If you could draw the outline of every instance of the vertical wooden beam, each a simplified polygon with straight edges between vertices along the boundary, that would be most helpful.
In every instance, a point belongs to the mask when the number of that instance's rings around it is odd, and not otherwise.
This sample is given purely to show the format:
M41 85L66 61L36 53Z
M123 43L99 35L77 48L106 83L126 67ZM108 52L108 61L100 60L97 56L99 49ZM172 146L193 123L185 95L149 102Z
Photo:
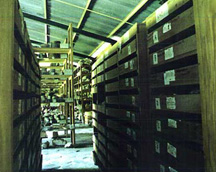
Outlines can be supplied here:
M12 136L13 118L12 114L13 114L13 90L12 79L13 59L14 37L14 0L9 0L5 1L0 1L0 18L1 22L0 27L0 36L1 40L0 49L0 61L1 59L0 66L0 172L12 172L13 162Z
M206 162L205 161L206 168L206 172L216 172L216 112L216 18L215 20L216 12L215 8L216 6L216 0L194 0L194 10L196 30L197 40L198 57L199 63L200 80L201 94L201 102L202 116L203 134L204 150Z

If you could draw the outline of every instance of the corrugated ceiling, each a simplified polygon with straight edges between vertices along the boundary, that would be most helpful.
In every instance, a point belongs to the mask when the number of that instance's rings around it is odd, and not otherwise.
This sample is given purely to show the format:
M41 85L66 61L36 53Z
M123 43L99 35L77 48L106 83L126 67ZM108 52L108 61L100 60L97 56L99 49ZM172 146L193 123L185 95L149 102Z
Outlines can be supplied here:
M139 0L91 0L90 4L81 23L80 29L105 37L107 37L141 1ZM25 13L42 18L44 18L46 10L45 6L45 2L47 1L47 15L49 20L66 25L72 23L74 28L77 28L86 6L89 0L25 0L20 0L20 4L23 11ZM144 21L146 17L156 10L160 5L160 0L150 0L118 30L116 32L113 36L122 36L131 26L137 22L140 23ZM75 40L74 47L74 51L86 55L90 55L95 49L103 41L96 38L87 36L82 34L77 34ZM25 18L25 19L30 36L30 39L39 43L45 43L46 38L45 31L45 23L38 21L34 19ZM58 40L63 42L67 36L67 30L54 26L49 26L49 31L48 35L51 42ZM77 56L73 58L76 61L83 58Z

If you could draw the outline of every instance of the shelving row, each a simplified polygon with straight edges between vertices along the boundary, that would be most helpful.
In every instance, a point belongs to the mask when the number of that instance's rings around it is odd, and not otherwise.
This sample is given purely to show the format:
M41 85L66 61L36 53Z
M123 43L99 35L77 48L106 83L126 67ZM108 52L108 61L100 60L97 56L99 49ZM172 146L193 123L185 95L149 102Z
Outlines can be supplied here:
M15 15L14 20L14 43L13 49L14 53L13 66L13 125L13 171L21 172L34 171L40 171L42 162L41 152L40 125L40 71L38 63L33 51L24 19L18 1L15 1L15 6L14 11Z
M93 107L94 113L97 113L103 120L102 124L95 119L95 125L96 135L101 132L100 127L104 128L105 132L103 134L106 140L105 150L107 155L106 158L106 164L105 168L111 171L116 170L128 169L130 171L136 171L142 169L148 169L148 165L150 161L150 155L148 158L144 158L143 154L148 154L151 146L143 137L148 138L150 131L149 125L150 121L148 101L142 99L143 95L148 100L148 84L147 80L148 78L147 54L147 50L144 45L147 39L145 31L145 24L136 24L121 38L121 41L116 44L100 56L92 68L92 83L93 87L92 91L93 95ZM140 145L146 144L145 148ZM143 129L145 125L145 130Z
M146 20L148 31L148 50L149 48L150 72L151 116L153 117L154 145L155 147L154 152L155 158L158 163L156 171L176 171L180 172L187 171L204 171L204 157L202 139L202 126L201 113L200 92L199 79L198 60L196 43L195 24L193 6L193 4L191 0L177 2L173 1L169 1L162 6ZM164 15L158 16L158 12L163 10L167 11L167 13L161 13ZM153 22L151 19L159 17L159 19Z

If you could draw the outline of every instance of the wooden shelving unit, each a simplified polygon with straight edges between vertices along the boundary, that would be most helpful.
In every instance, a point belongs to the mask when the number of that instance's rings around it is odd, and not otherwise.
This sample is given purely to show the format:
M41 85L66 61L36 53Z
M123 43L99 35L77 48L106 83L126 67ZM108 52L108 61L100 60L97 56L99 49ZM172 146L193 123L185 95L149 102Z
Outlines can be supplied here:
M83 123L84 121L84 113L88 111L91 111L91 109L86 109L86 105L87 106L91 107L92 100L91 93L91 67L90 65L83 62L75 69L74 74L74 91L76 104L77 108L79 106L81 106L81 113Z
M93 139L94 145L94 149L97 161L100 167L109 171L114 171L121 170L130 171L149 170L151 159L152 161L151 152L152 148L151 139L151 134L148 96L148 67L147 48L146 44L147 36L145 24L135 24L121 39L121 40L109 49L100 55L97 61L92 65L92 83L93 105L93 123L95 135Z
M64 97L65 101L66 102L50 102L46 103L46 105L50 105L53 103L55 103L59 105L59 109L61 109L63 113L66 117L66 125L68 124L67 121L68 117L70 117L70 125L69 129L71 130L71 141L73 146L75 146L75 128L74 107L74 93L73 88L74 90L73 61L73 55L72 34L73 36L72 24L70 24L68 28L68 39L67 37L68 42L67 43L69 48L34 48L35 53L60 54L67 54L68 58L64 59L58 58L53 59L45 58L39 60L39 64L43 67L40 68L53 69L55 69L60 70L60 74L42 74L41 79L42 77L41 84L42 92L44 93L48 91L46 90L53 89L57 89L59 94L60 94ZM55 64L55 66L43 66L40 64L44 63Z
M1 159L0 164L2 172L21 172L40 171L42 166L40 128L40 72L38 62L34 54L23 17L18 1L12 1L2 1L1 5L3 9L0 13L1 21L0 34L3 42L0 47L1 61L0 68L1 78L0 91L1 89L0 100L1 104L0 109L1 114L0 117L0 123L1 127L0 131L1 135L0 150L1 151L0 158Z
M185 1L176 1L170 0L163 5L145 21L148 28L148 39L150 78L151 115L153 118L154 152L155 162L154 167L156 167L155 171L184 171L186 168L188 172L204 171L204 158L202 132L202 126L199 76L195 26L193 3L189 0ZM157 13L163 9L166 9L170 12L160 16Z

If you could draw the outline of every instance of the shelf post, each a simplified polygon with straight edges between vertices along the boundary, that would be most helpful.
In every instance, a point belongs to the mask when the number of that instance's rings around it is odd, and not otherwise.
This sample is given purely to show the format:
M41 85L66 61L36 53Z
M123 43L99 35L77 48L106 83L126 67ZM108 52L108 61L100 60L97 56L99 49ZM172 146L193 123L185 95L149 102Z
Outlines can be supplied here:
M194 5L195 27L196 27L197 43L198 56L200 80L201 98L202 123L203 131L203 138L204 150L205 158L206 172L216 172L216 112L216 54L216 29L215 31L216 26L216 22L215 18L216 14L215 8L216 4L216 0L193 0Z
M13 64L13 57L14 43L13 45L14 39L14 0L9 0L0 2L1 9L0 16L1 20L0 31L1 42L0 49L0 57L1 61L0 66L0 141L0 172L12 172L13 162L13 144L12 146L13 140L12 135L13 118L12 113L13 115L13 87L12 80L13 72L12 74Z

